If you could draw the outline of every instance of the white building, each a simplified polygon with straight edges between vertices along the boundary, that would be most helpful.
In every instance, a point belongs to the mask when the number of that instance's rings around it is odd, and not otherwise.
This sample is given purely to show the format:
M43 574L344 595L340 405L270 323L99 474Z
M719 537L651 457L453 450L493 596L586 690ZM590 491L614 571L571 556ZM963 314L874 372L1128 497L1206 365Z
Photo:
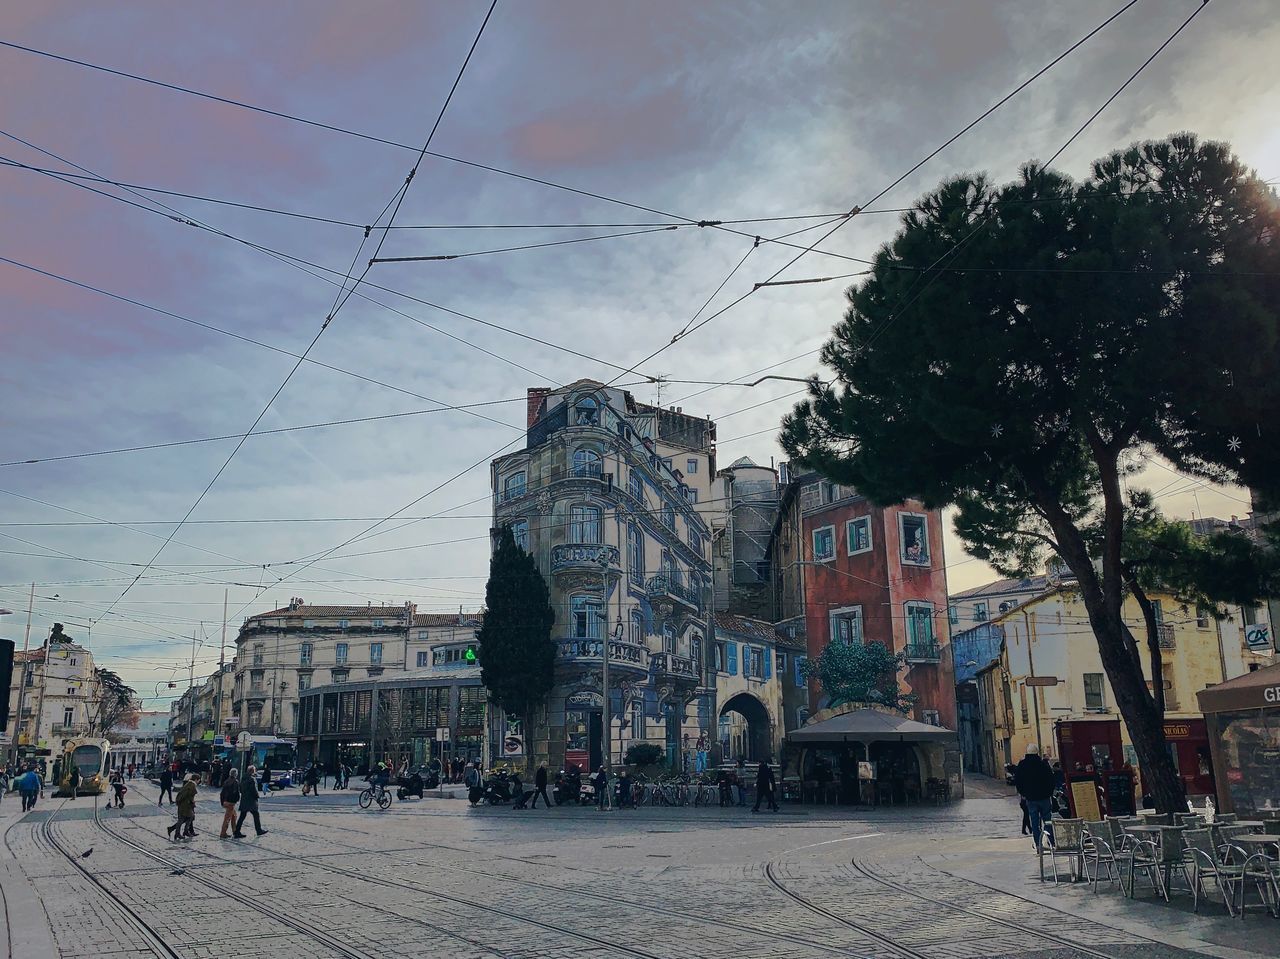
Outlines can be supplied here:
M16 734L18 746L57 752L65 739L90 733L96 727L98 702L93 656L90 651L73 642L55 642L31 651L15 653L10 692L10 720L4 731L4 744L7 749L13 745Z

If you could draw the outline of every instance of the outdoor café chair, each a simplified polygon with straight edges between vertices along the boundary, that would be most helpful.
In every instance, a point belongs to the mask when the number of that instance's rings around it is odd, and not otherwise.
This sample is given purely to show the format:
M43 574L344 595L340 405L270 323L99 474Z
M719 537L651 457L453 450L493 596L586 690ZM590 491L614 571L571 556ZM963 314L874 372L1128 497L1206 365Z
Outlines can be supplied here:
M1271 915L1280 918L1280 862L1271 859L1262 851L1247 856L1243 863L1243 873L1240 885L1240 913L1242 918L1244 911L1244 894L1247 884L1252 883L1257 889L1263 904Z
M1232 885L1241 883L1244 869L1241 863L1232 863L1231 847L1215 845L1212 829L1189 829L1182 834L1186 848L1182 863L1184 875L1193 892L1193 912L1197 912L1199 898L1206 894L1205 879L1210 878L1216 883L1229 915L1235 917L1234 899L1237 894Z
M1176 813L1174 817L1176 825L1182 825L1195 828L1205 825L1205 820L1203 816L1199 814L1189 813Z
M1083 862L1085 878L1092 882L1092 892L1097 892L1101 867L1106 866L1109 885L1120 880L1120 866L1114 851L1114 838L1109 824L1105 822L1084 821L1083 826L1083 844L1086 857Z
M1228 824L1232 824L1236 822L1238 818L1238 813L1221 813L1215 815L1215 821L1219 823Z
M1155 840L1139 839L1128 833L1124 833L1123 843L1116 854L1118 861L1127 866L1129 879L1127 894L1130 898L1135 897L1137 873L1142 872L1149 878L1154 889L1168 902L1169 898L1163 875L1167 863L1162 856L1161 844ZM1123 830L1124 824L1120 824L1118 828Z
M1056 860L1060 854L1067 859L1070 877L1074 882L1083 871L1083 858L1084 854L1083 835L1084 820L1080 819L1060 819L1053 823L1052 831L1046 825L1044 829L1042 849L1047 845L1050 855L1055 885L1059 880Z

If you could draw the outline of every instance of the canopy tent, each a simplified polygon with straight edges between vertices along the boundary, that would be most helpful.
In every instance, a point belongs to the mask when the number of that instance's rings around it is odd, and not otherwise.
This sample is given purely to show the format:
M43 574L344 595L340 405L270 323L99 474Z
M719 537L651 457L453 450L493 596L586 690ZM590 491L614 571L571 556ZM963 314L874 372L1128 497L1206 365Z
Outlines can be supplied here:
M922 723L869 708L861 708L810 724L787 734L787 741L796 744L854 742L866 744L878 742L928 743L957 743L957 733L951 730Z
M1280 663L1256 670L1199 691L1196 695L1202 712L1207 714L1234 710L1267 709L1280 708Z

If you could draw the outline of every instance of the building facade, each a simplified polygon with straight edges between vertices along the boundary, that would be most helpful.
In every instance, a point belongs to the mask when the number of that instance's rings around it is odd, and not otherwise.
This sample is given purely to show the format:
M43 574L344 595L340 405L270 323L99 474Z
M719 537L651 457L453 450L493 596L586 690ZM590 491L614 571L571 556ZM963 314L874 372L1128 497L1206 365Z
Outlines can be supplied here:
M494 528L510 527L518 544L534 558L547 583L555 612L556 683L534 735L533 754L558 769L568 763L593 768L603 761L606 737L613 762L621 761L630 743L662 745L671 764L678 764L685 739L714 736L714 689L710 681L708 648L711 583L709 500L715 468L714 425L710 421L637 402L629 392L584 379L564 388L529 390L526 449L499 458L491 464ZM608 643L610 689L603 689L603 656ZM605 700L611 722L605 736Z
M231 663L218 668L209 676L189 688L171 704L168 720L168 740L170 745L184 746L188 743L212 742L216 736L225 734L237 727L239 723L232 722L235 664Z
M97 730L98 686L95 677L93 656L89 650L73 642L49 642L38 649L15 653L10 690L10 717L4 731L4 748L47 755L56 754L66 739L90 734Z
M779 497L778 474L772 467L760 466L747 457L743 457L718 472L711 502L717 508L706 515L713 529L714 610L759 619L771 619L774 607L773 586L769 560L769 539L777 514Z
M799 704L807 699L804 665L807 659L803 638L798 638L766 621L722 612L714 613L714 632L711 652L718 712L714 762L732 763L741 758L748 762L777 761L782 753L786 733L801 725L806 715Z
M911 719L956 730L956 711L940 512L911 501L890 508L877 507L855 492L812 473L794 477L784 490L770 548L778 621L803 614L809 657L817 658L829 642L863 643L874 640L905 656L907 667L900 680L905 692L916 696ZM810 685L810 707L814 712L827 706L816 682Z

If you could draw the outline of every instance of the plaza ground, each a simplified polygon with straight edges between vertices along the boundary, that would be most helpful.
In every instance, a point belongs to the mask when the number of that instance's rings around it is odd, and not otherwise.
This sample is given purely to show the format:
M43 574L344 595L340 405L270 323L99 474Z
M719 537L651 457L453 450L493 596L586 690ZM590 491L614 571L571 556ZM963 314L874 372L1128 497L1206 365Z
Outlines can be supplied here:
M1242 959L1280 955L1280 923L1257 909L1234 921L1213 901L1193 916L1190 895L1133 901L1082 885L1040 883L1029 841L1018 835L1019 811L1003 784L970 781L967 799L947 806L855 810L832 807L787 807L779 814L715 808L644 809L602 813L579 807L545 810L473 809L455 797L393 803L388 811L358 809L355 790L302 798L296 790L262 800L264 836L223 842L216 838L221 815L211 788L199 798L196 840L182 845L165 840L172 808L157 809L155 786L135 782L123 812L84 796L72 802L50 797L24 817L13 795L0 804L0 891L3 895L2 959L82 957L405 957L642 957L646 959L799 959L846 956L886 959L986 959L990 957L1157 959L1203 956Z

